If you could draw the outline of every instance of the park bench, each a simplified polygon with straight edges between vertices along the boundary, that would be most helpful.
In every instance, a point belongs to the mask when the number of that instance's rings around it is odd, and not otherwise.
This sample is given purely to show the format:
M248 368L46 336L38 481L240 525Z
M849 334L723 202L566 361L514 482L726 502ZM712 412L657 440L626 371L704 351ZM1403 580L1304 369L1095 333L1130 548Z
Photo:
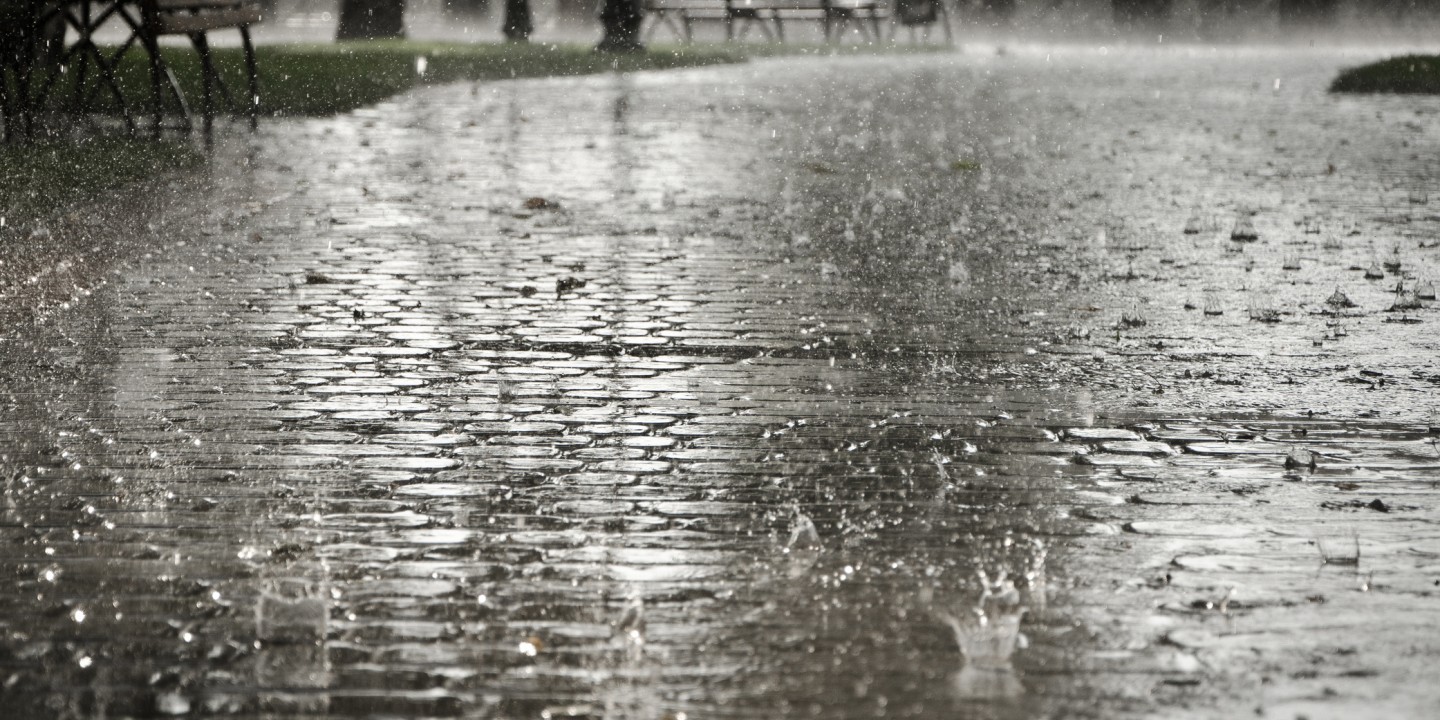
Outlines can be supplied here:
M71 111L84 113L94 108L97 96L104 93L114 100L128 128L135 130L130 101L117 74L121 57L138 45L148 56L151 84L151 101L157 134L162 124L166 92L172 95L188 127L192 115L178 83L159 50L161 37L182 35L188 38L200 57L205 129L212 129L217 91L233 108L241 106L217 71L209 45L208 32L233 29L240 33L248 84L245 106L253 129L259 118L258 72L249 27L263 19L259 0L19 0L7 14L7 32L0 33L4 54L0 59L0 79L9 74L8 91L1 92L8 136L22 123L29 133L30 117L47 106L52 95L68 86L73 92ZM94 36L106 23L122 23L130 32L118 46L101 47Z
M820 22L826 42L838 40L847 29L854 28L867 40L879 40L884 38L880 24L891 16L888 0L646 0L645 10L651 19L650 36L663 24L685 43L693 41L693 24L704 20L724 23L727 41L742 38L752 26L769 39L784 42L784 26L787 21Z
M944 0L895 0L892 16L891 39L893 40L901 27L905 27L912 42L916 40L917 28L928 42L930 30L937 24L941 27L946 44L953 44L954 38Z
M248 93L244 104L252 129L257 126L259 109L258 71L250 26L261 21L262 12L259 0L140 0L141 25L134 28L134 37L149 46L154 120L158 129L162 118L164 85L169 85L188 121L189 113L174 77L165 66L157 44L160 36L187 35L200 58L202 73L202 111L206 132L212 128L214 113L214 95L217 90L232 108L238 104L216 69L210 49L207 32L234 29L239 32L245 61Z
M727 38L733 38L733 22L730 0L646 0L644 7L646 15L651 24L646 37L651 37L662 26L669 28L677 38L685 42L691 42L693 38L693 23L706 21L726 23Z

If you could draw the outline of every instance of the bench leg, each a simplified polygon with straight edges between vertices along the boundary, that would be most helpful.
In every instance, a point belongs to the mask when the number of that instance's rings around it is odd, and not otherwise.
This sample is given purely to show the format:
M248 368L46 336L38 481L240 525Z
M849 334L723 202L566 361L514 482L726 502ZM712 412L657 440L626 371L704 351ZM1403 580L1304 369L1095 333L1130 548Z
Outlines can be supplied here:
M165 79L165 70L157 40L147 32L142 40L143 46L149 57L149 65L151 84L152 119L153 123L152 134L157 140L160 136L163 120L163 93L162 84Z
M81 67L74 90L75 112L80 112L92 104L102 91L108 89L119 109L126 126L127 132L134 134L138 129L112 65L108 63L102 52L92 40L85 40L84 50L81 56ZM93 61L95 66L96 84L87 95L85 91L86 67Z
M646 39L653 39L659 28L662 24L670 30L681 43L689 43L689 35L688 18L682 13L677 19L669 10L651 14L655 17Z
M214 86L216 78L216 73L206 35L202 31L190 35L191 40L201 60L203 129L207 137L212 133L214 116Z
M12 108L9 73L10 67L4 60L0 60L0 126L3 126L3 135L0 135L0 142L10 142L14 136L15 113Z
M82 95L87 83L89 66L89 62L88 39L83 39L77 43L77 47L84 49L79 56L75 71L73 91L73 97L71 101L72 111L78 112L83 103Z
M245 58L248 86L248 112L251 131L258 130L258 120L260 108L259 74L254 45L247 25L239 28Z
M19 124L18 133L29 139L34 136L35 116L44 95L36 95L39 78L35 76L37 60L42 42L39 37L43 32L25 33L23 38L24 42L15 58L15 115L14 122ZM7 139L17 138L17 132L7 123L6 127ZM44 27L44 21L36 24L37 27Z
M80 36L72 50L79 50L79 61L73 91L73 111L78 113L91 106L101 92L108 89L115 100L124 119L128 132L135 133L136 127L128 105L120 89L114 68L94 41L93 34L110 16L110 12L103 12L98 18L92 15L92 9L88 4L80 7L80 14L78 18L65 12L64 19ZM95 87L87 90L89 67L93 61L95 68Z

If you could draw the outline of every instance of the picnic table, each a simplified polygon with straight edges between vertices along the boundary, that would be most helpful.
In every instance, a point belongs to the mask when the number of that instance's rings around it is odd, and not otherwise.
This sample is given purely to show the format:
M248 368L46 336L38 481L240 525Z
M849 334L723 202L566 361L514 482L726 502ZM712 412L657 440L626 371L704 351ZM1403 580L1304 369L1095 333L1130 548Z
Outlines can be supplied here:
M159 38L169 35L186 35L201 59L202 107L206 132L212 128L216 93L234 106L240 105L222 80L213 61L207 34L213 30L238 29L245 57L248 91L245 104L253 128L258 120L258 74L249 26L262 20L258 0L9 0L0 20L0 107L3 111L7 138L19 129L30 133L35 114L57 102L70 112L83 113L95 107L100 96L107 96L115 103L128 130L137 129L134 107L142 103L138 98L129 98L118 74L120 59L136 47L146 54L150 77L149 102L156 134L161 127L167 93L177 105L187 127L191 125L189 106L176 78L164 62ZM121 44L104 48L95 41L96 32L108 23L118 23L127 31ZM69 99L55 97L68 91Z

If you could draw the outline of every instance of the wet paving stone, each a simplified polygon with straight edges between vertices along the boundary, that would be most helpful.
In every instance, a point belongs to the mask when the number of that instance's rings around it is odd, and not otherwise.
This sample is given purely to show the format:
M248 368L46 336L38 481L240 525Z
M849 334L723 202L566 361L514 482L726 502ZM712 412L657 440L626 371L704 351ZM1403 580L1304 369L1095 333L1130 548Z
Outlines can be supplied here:
M275 122L219 151L249 156L225 192L268 199L212 236L200 210L159 215L144 236L157 256L117 255L120 270L69 309L5 333L0 458L0 705L22 717L216 715L551 717L1035 717L1424 716L1437 699L1425 672L1440 649L1431 618L1440 568L1435 486L1433 306L1408 310L1422 325L1385 322L1394 285L1429 277L1440 220L1401 191L1428 179L1437 104L1426 98L1329 98L1323 84L1349 57L1339 51L1070 48L953 55L795 59L683 73L431 87L341 118ZM1400 269L1366 281L1363 269L1397 253ZM1251 218L1258 241L1229 239L1239 216ZM536 195L558 201L560 212L525 210ZM1325 303L1339 285L1358 308Z

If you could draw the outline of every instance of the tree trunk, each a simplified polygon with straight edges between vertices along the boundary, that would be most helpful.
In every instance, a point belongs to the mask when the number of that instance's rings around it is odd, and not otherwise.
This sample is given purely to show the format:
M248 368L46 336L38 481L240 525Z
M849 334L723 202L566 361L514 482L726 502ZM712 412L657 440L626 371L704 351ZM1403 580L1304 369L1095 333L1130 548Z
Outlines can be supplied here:
M600 52L643 52L645 48L641 42L640 31L643 18L643 14L638 0L605 0L600 15L604 34L596 50Z
M502 32L507 41L519 43L527 42L534 29L529 0L505 0L505 15Z
M404 25L403 18L405 7L405 0L340 0L339 21L336 37L337 41L371 39L404 38Z

